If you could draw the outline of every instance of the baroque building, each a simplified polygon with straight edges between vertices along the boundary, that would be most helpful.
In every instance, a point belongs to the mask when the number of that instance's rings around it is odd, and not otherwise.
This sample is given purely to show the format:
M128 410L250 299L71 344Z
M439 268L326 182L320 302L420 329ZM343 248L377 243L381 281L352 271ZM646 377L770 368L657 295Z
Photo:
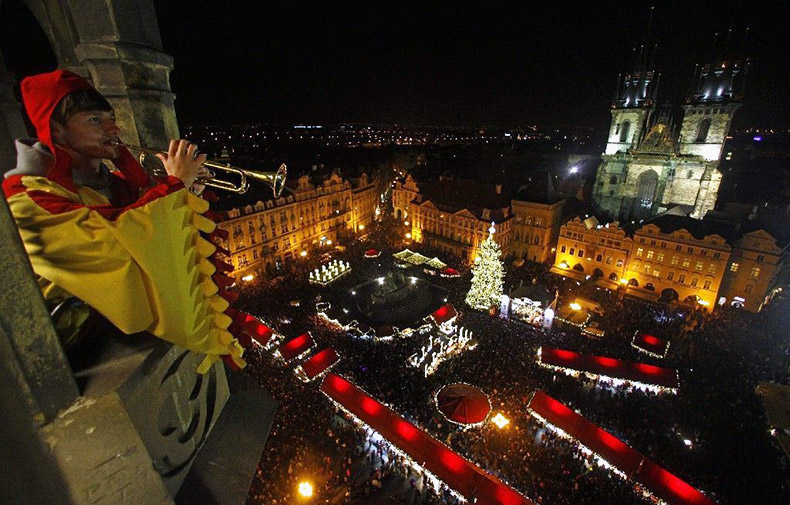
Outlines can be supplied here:
M787 253L790 240L749 223L745 225L666 214L650 219L641 224L624 229L613 223L602 225L593 217L582 220L579 216L561 226L558 248L552 271L561 275L581 280L589 278L598 285L611 289L623 289L625 294L653 301L696 302L711 309L717 305L731 304L757 313L779 292L787 281Z
M551 260L557 240L562 222L562 215L566 200L558 198L555 192L550 174L546 174L545 179L538 180L528 185L522 186L511 201L511 206L515 219L512 247L511 251L515 258L543 263ZM545 188L540 184L545 181Z
M722 175L718 168L722 150L735 112L741 104L743 81L748 63L740 59L719 58L695 71L692 85L681 111L672 107L657 106L659 76L641 53L633 70L621 80L611 109L612 119L607 144L598 169L593 189L593 202L597 212L622 221L641 220L676 207L692 217L700 219L715 206Z
M508 200L502 193L502 186L482 184L470 180L441 178L437 181L418 182L409 174L404 182L396 181L393 190L393 213L397 220L400 215L408 229L406 238L472 263L481 244L486 240L490 226L494 223L496 230L494 238L505 257L509 254L512 240L513 216Z
M751 312L757 312L783 290L782 286L787 284L788 265L787 263L788 241L777 238L766 230L756 229L744 233L734 242L731 260L722 283L721 296L732 303L740 305Z
M377 204L377 194L374 182L364 173L359 178L345 179L333 172L328 178L312 183L309 176L303 175L295 180L289 180L287 195L228 210L228 219L218 225L229 233L229 237L225 244L233 269L232 275L239 281L250 280L256 276L271 277L286 270L296 259L330 247L355 233L362 233L375 219Z
M433 182L419 182L410 174L402 181L395 181L392 193L393 215L407 227L406 238L455 256L471 263L476 255L478 247L487 237L490 224L495 222L496 232L494 236L504 256L511 256L517 259L538 262L550 261L562 221L561 216L566 201L556 196L550 176L546 174L519 188L511 199L503 191L502 185L485 184L472 181L443 178Z

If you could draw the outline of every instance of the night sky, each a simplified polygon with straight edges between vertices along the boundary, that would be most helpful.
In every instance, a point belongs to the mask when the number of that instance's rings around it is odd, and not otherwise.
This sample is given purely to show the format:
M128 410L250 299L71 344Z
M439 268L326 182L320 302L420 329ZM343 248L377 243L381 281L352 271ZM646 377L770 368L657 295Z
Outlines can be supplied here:
M171 81L180 122L342 123L352 122L466 126L584 125L606 127L618 73L631 67L633 45L642 41L647 28L651 3L656 4L651 37L659 42L657 66L662 72L659 102L679 101L687 91L695 63L710 59L715 32L733 26L733 38L741 39L746 26L752 27L747 49L753 61L746 87L745 105L736 116L735 127L790 127L790 57L790 39L786 31L790 15L790 2L742 1L587 2L579 6L564 2L528 2L497 6L458 1L438 3L349 4L336 2L180 1L155 1L164 50L176 59ZM6 26L10 13L20 10L21 0L0 1L0 43L8 68L22 75L40 63L14 54L22 42Z

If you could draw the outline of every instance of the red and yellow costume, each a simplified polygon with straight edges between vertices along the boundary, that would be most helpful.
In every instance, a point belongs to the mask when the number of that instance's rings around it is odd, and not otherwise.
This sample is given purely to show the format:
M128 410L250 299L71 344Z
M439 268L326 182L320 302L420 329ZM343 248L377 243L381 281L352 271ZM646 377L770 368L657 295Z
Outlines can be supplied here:
M40 142L48 147L52 156L43 175L18 174L5 177L2 187L46 299L62 297L65 292L86 302L125 333L148 331L161 338L207 356L197 370L203 374L219 357L227 355L237 366L243 366L243 349L228 329L237 313L229 308L228 278L216 270L224 266L215 256L216 246L210 241L219 233L214 222L203 215L208 211L208 203L189 192L180 180L171 176L155 185L127 149L120 147L120 158L114 162L118 169L110 175L110 198L88 187L74 184L69 154L52 142L49 119L60 100L70 92L92 88L87 81L67 71L57 71L24 79L22 86L22 96L29 116L35 125Z

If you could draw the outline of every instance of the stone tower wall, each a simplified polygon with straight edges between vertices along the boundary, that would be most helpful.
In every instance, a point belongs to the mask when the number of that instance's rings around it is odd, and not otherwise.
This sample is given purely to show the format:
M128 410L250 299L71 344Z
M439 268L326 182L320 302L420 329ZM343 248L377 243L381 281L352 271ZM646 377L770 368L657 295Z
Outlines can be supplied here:
M730 104L686 106L680 134L680 153L685 154L702 156L708 161L719 161L724 143L728 134L733 116L740 104L732 103ZM696 142L700 124L706 119L710 119L711 123L705 142Z
M626 152L636 146L641 136L649 113L649 109L641 108L617 108L611 110L612 118L605 154L614 154L618 152ZM630 121L630 129L627 142L620 142L620 127L626 121Z

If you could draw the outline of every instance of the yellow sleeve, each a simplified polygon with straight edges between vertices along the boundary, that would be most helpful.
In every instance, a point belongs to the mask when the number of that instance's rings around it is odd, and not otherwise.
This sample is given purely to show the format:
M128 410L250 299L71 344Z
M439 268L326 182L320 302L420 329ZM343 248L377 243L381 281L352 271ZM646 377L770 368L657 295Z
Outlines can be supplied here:
M180 181L171 178L151 190L133 205L125 208L114 208L108 205L86 206L76 201L76 195L42 178L24 177L21 182L26 189L9 197L8 201L35 272L86 302L126 333L148 331L161 338L207 356L198 369L202 374L222 355L229 355L242 367L243 349L227 329L232 320L223 313L229 303L218 295L218 289L211 277L215 269L209 258L216 248L200 236L200 231L211 232L215 227L215 223L201 215L208 210L208 203L189 193Z

